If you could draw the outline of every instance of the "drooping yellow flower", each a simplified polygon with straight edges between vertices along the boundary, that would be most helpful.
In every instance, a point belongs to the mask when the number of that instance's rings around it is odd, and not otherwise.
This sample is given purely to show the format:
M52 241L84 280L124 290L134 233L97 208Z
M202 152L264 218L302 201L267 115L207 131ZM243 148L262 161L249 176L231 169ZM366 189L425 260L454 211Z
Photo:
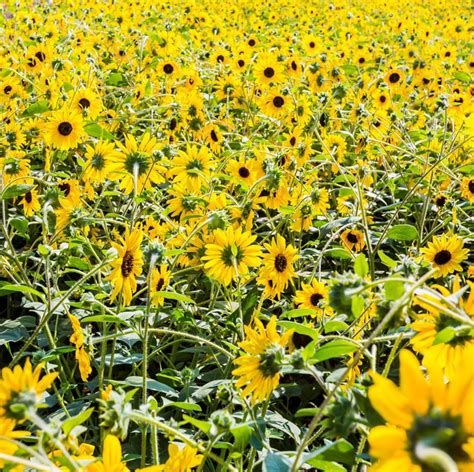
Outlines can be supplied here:
M268 399L279 383L281 369L286 347L292 334L292 330L286 331L282 336L277 332L276 327L277 320L273 315L265 328L258 318L254 319L255 328L248 326L244 327L246 338L238 345L247 353L242 355L233 362L239 366L231 372L235 376L240 378L236 381L236 386L243 389L241 393L243 397L251 396L251 402L254 404Z
M164 301L164 297L157 293L166 289L171 279L171 273L166 265L162 265L153 269L151 277L151 302L153 306L158 307L163 306Z
M213 235L214 241L205 246L206 252L202 259L205 262L204 267L210 277L215 279L224 285L228 285L234 280L247 274L251 267L257 267L260 263L261 250L259 246L254 244L256 237L249 232L243 231L239 228L228 227L225 231L220 229L214 231Z
M172 166L171 173L174 177L174 181L185 186L188 189L193 192L198 192L202 185L206 184L210 177L211 154L205 146L188 145L185 151L180 151L176 157L172 161Z
M102 455L102 460L97 461L87 465L84 472L129 472L129 470L122 461L122 448L119 439L115 436L110 434L105 437Z
M33 371L32 367L28 357L23 368L17 365L12 369L6 367L2 369L2 374L0 380L0 415L18 420L23 420L27 409L33 407L40 402L42 395L52 384L58 375L57 372L48 373L40 379L41 372L43 368L44 364L37 365ZM22 405L22 409L17 407Z
M424 259L432 265L437 271L439 276L445 276L451 273L462 270L461 263L466 259L469 252L467 248L464 248L464 242L462 238L456 235L443 234L443 235L434 237L432 242L428 243L427 247L420 249Z
M123 297L122 302L124 306L128 306L131 302L133 293L136 291L137 287L136 277L142 273L143 259L142 253L140 246L143 239L143 233L140 229L136 228L130 231L127 227L124 238L118 236L120 244L113 242L111 244L118 252L118 257L111 264L113 269L111 273L107 278L114 286L110 299L114 301L118 294L122 293Z
M204 456L200 455L196 449L188 445L180 448L176 443L169 443L168 452L169 457L166 463L147 467L142 469L139 469L135 472L190 472L193 468L197 467L202 463Z
M79 321L73 314L67 314L70 320L73 328L73 333L70 338L71 343L75 344L76 350L75 357L78 362L81 378L83 381L87 381L88 378L92 371L89 355L85 348L84 343L85 338Z
M461 472L473 471L474 463L474 450L472 446L474 438L474 371L466 359L462 360L452 377L445 382L442 370L438 365L428 369L428 379L424 376L416 357L410 352L405 350L400 353L400 386L398 387L391 381L376 373L371 373L375 384L369 388L369 399L374 407L387 423L383 425L372 428L369 435L370 453L378 462L369 470L378 471L392 471L421 472L427 468L430 460L442 460L456 463L457 469Z

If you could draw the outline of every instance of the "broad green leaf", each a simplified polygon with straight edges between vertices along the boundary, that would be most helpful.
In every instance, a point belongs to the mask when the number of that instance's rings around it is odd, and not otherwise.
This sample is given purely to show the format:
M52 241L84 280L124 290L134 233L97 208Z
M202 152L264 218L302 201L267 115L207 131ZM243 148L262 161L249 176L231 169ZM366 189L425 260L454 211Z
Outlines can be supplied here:
M381 250L380 249L377 253L382 263L388 267L392 269L394 269L397 265L398 263L394 260L392 259Z
M331 258L344 260L347 259L352 259L352 256L350 252L345 249L341 248L333 248L326 251L325 250L325 255Z
M77 426L83 424L90 417L94 410L94 408L88 408L77 415L64 421L61 426L63 431L67 437L73 429Z
M123 86L127 85L127 81L123 75L121 73L117 72L111 72L105 81L106 85L117 86Z
M467 72L459 71L454 74L454 78L458 80L467 84L469 84L471 81L471 77Z
M313 339L317 340L319 336L319 330L306 326L296 322L288 321L278 321L278 325L288 330L291 329L297 333L311 337Z
M17 217L12 219L11 219L9 223L13 228L17 230L17 231L21 236L25 236L27 233L28 225L28 221L26 218L22 217Z
M316 459L312 459L314 460L308 461L308 463L316 468L316 470L324 472L346 472L346 468L341 465L334 462L330 462Z
M68 258L68 266L71 267L81 270L86 271L90 269L89 265L85 260L78 257L72 256Z
M49 104L47 100L41 100L39 101L34 103L28 107L26 109L23 113L23 116L26 117L31 116L37 114L41 114L47 111L49 111Z
M348 328L348 324L342 321L334 320L326 323L325 322L324 328L324 332L326 333L330 333L336 331L343 331Z
M202 409L198 404L186 402L181 402L178 401L174 402L170 402L163 405L160 409L161 410L168 407L173 407L184 410L189 411L196 411L201 413Z
M263 472L288 472L291 466L291 462L289 458L280 454L271 452L267 454L263 462L263 466L262 468Z
M253 430L248 424L242 424L229 429L234 438L234 448L241 451L246 447L249 442L251 434L252 434Z
M414 226L407 224L399 224L391 227L387 233L387 238L396 240L405 241L411 241L415 240L419 237L418 230Z
M161 291L152 292L154 293L154 294L162 297L166 299L170 299L187 303L195 303L191 298L185 295L174 292Z
M30 294L38 296L42 299L44 298L44 294L30 287L25 286L21 285L17 285L8 283L0 282L0 296L2 296L9 293L18 292L25 294Z
M362 296L358 295L354 295L351 300L351 311L354 317L357 318L362 315L363 311L364 313L365 305L364 299Z
M355 458L355 453L353 445L345 439L341 438L330 444L328 444L309 453L305 457L306 463L315 466L317 461L339 462L350 465L354 464Z
M16 185L11 185L5 188L2 193L0 198L3 200L6 200L24 195L34 187L33 185L23 184L18 184Z
M386 299L391 301L399 299L404 293L405 291L404 283L401 281L387 281L384 285L384 290Z
M152 391L171 394L176 395L176 391L174 389L167 385L152 379L147 379L147 389ZM143 387L143 378L139 376L128 376L123 383L135 387Z
M354 262L354 271L359 277L363 278L367 276L369 271L369 267L368 262L366 256L362 253L360 253L356 258Z
M447 326L447 327L441 330L436 336L433 342L433 345L441 344L446 343L450 341L454 338L456 334L456 330L455 328L451 326Z
M314 309L298 308L299 309L295 309L284 312L280 317L281 318L295 318L302 317L310 315L314 315L315 311Z
M114 315L106 314L102 314L98 315L92 315L81 318L81 322L85 323L100 322L105 322L126 324L126 322L120 318Z
M88 123L84 128L87 133L91 136L100 139L115 140L116 138L113 134L106 130L96 123Z
M196 419L191 417L187 415L183 415L183 419L190 423L197 428L207 434L208 434L211 428L211 423L206 421Z
M319 409L317 408L303 408L296 411L295 416L296 418L305 417L314 417L319 411Z
M356 351L358 347L353 343L349 341L343 340L336 340L328 343L321 347L322 348L317 349L313 357L317 362L321 362L330 359L342 356Z

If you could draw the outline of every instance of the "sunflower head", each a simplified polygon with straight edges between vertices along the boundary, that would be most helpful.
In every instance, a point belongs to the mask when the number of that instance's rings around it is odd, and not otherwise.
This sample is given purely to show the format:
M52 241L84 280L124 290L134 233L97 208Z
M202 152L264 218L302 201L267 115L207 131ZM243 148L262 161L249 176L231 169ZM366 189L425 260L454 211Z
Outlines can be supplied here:
M465 243L460 236L443 234L443 235L434 237L432 242L428 243L427 247L421 249L421 253L423 254L423 259L431 264L433 268L435 268L440 276L445 276L451 273L462 270L461 264L467 257L469 250L463 247Z

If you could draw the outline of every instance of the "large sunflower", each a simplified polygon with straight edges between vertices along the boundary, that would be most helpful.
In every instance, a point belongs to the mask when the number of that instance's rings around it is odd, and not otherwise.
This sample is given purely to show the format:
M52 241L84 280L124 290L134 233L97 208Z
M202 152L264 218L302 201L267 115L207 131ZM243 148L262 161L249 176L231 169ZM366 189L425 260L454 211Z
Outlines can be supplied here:
M156 163L153 156L153 152L157 150L157 142L156 138L152 137L149 132L145 132L139 144L133 135L126 135L124 144L119 143L118 145L122 152L119 156L115 157L114 162L111 162L106 169L110 172L110 177L116 180L120 180L120 187L126 194L130 194L134 189L138 195L145 189L152 190L152 184L156 184L164 182L163 173L163 168Z
M29 358L28 357L23 368L17 365L12 369L6 367L2 369L2 374L0 380L0 417L6 417L18 420L23 420L28 409L38 405L44 392L50 387L58 375L58 372L48 373L40 379L41 372L43 368L44 364L37 365L33 371Z
M432 242L428 243L427 247L421 249L424 259L432 265L438 272L439 276L445 276L451 273L462 270L461 264L467 257L468 253L468 249L463 248L464 244L463 240L460 236L443 234L443 235L434 237Z
M248 326L244 327L246 339L238 344L246 353L242 355L233 362L239 366L231 373L239 378L236 383L237 388L243 388L242 394L243 397L251 396L251 402L254 404L268 399L273 391L278 386L280 378L280 373L285 353L285 348L289 341L293 331L287 331L281 336L276 329L276 317L272 316L266 328L258 318L254 319L255 329Z
M462 358L455 373L446 382L441 367L435 365L428 369L428 380L423 374L417 359L411 352L405 350L400 353L400 387L378 373L371 373L375 384L369 388L368 396L373 406L388 424L373 427L368 437L371 455L378 461L370 470L379 471L421 472L427 470L457 470L461 472L472 471L474 466L474 372L468 360Z
M114 287L110 297L113 302L119 293L123 293L123 305L128 306L132 299L132 294L136 291L137 287L136 277L142 273L143 259L142 252L140 247L144 234L140 229L136 228L131 231L127 228L125 233L125 237L118 236L120 244L112 242L112 246L118 251L118 257L111 264L113 269L111 273L107 278L112 283Z
M115 160L121 158L120 152L115 149L115 145L112 143L104 141L99 141L94 146L86 145L86 154L85 152L86 161L83 174L83 180L99 184L104 182L108 176L109 168L109 164L113 163Z
M185 151L180 151L177 156L173 159L171 174L175 176L174 181L185 186L192 191L198 192L203 184L207 183L210 178L210 171L211 155L205 146L198 147L193 145L188 145Z
M85 132L81 115L77 112L66 108L62 109L52 113L48 122L45 126L44 139L46 144L61 150L66 150L74 148L82 141L85 136Z
M230 226L226 230L218 229L213 232L214 242L206 245L206 252L202 259L204 262L204 267L210 277L215 279L224 285L228 285L234 280L248 273L250 267L257 267L260 263L261 250L259 246L254 244L256 237L249 232L243 231L239 228L235 229Z

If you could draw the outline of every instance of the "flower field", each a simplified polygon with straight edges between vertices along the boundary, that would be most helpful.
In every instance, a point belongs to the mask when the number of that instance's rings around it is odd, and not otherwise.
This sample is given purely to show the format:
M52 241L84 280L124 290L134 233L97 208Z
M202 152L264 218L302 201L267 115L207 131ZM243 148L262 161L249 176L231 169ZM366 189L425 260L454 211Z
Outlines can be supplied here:
M7 1L0 5L0 407L0 467L1 471L166 472L294 472L298 471L465 472L474 471L474 85L473 8L458 0L344 0L303 2L296 0L169 0Z

